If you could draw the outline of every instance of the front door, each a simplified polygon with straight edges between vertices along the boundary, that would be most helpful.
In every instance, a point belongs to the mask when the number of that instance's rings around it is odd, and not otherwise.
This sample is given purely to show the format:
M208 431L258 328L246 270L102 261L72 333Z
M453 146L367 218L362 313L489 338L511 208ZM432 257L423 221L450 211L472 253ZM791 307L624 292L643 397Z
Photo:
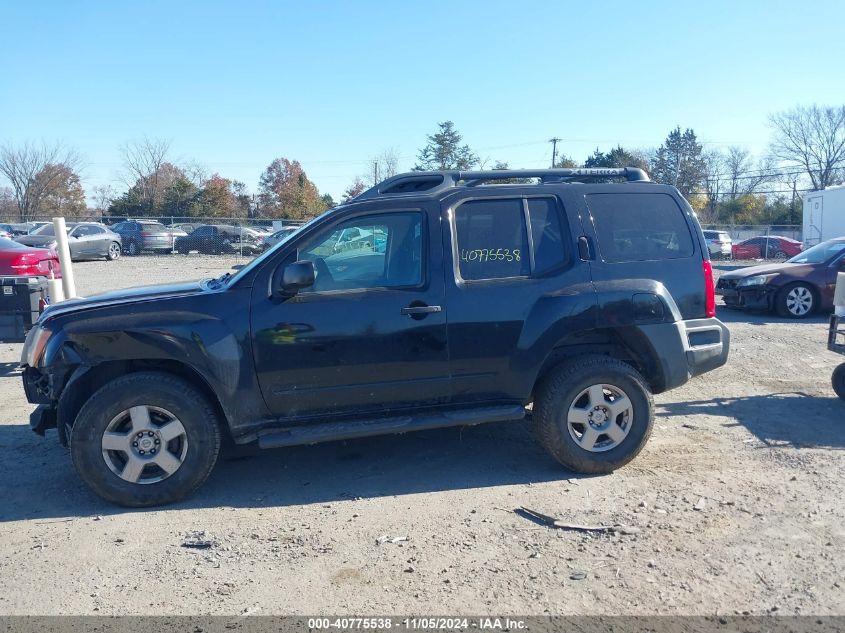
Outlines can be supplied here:
M380 412L449 402L451 392L448 359L441 246L438 222L427 211L413 209L360 215L339 220L305 236L280 252L280 267L297 260L312 260L317 272L315 285L286 300L266 297L266 291L254 290L252 316L253 351L262 393L271 412L280 418L344 413Z

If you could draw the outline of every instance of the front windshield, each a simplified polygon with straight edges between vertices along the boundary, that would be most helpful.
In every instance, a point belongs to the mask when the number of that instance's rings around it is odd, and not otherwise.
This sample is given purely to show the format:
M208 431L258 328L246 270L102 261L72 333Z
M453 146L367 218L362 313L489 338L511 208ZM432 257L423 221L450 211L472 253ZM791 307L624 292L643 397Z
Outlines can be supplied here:
M814 246L787 260L787 263L816 264L825 262L840 253L845 249L845 242L841 241L827 241Z
M230 278L230 282L235 282L259 266L270 257L272 257L276 250L282 247L295 236L296 236L303 230L309 227L323 218L341 208L335 207L328 210L322 214L312 219L285 236L276 244L250 262L237 272L234 276Z

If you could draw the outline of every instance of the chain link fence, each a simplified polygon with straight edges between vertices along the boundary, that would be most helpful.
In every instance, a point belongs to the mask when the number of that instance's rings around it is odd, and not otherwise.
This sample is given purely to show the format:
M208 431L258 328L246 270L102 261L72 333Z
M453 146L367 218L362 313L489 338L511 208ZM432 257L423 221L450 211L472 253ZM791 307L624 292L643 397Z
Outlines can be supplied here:
M725 232L729 234L734 243L755 237L772 236L780 236L789 238L798 241L803 241L803 230L801 225L743 225L721 224L702 224L702 230L711 230Z

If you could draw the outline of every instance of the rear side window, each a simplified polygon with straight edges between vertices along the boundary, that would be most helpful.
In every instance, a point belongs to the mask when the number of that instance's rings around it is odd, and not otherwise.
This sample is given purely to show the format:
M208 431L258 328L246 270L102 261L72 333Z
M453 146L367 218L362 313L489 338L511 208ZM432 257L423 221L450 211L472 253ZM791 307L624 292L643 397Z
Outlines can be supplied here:
M596 232L599 252L605 262L621 262L678 259L691 256L694 250L690 231L682 211L671 196L659 193L621 194L588 194L586 198Z
M466 280L495 279L529 276L530 272L528 237L522 198L508 199L472 200L460 205L455 211L455 222L459 256L459 268L461 277Z

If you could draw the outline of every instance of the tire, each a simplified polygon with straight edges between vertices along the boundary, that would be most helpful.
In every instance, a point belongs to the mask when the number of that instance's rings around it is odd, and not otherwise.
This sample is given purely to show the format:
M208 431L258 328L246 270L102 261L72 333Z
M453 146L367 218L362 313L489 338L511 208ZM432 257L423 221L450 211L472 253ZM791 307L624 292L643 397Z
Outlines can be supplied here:
M122 250L120 245L116 242L112 242L109 246L106 254L107 260L112 261L118 259L121 255Z
M834 369L831 380L833 389L837 396L841 399L845 400L845 363L842 363Z
M187 247L181 246L177 248L177 252L180 254L184 255L188 255L189 251Z
M806 318L812 315L817 306L817 296L813 288L805 283L798 282L788 285L778 292L775 300L777 313L782 317L795 319Z
M781 250L777 250L772 257L774 259L787 259L787 257L786 253Z
M77 417L70 434L70 450L74 466L81 479L100 497L114 504L130 507L143 507L168 504L189 496L207 479L217 459L221 443L220 427L215 409L204 395L189 383L175 376L159 372L140 372L119 377L102 387L85 403Z
M136 256L140 254L140 249L134 240L129 242L127 249L128 254L131 256Z
M650 436L654 417L652 396L643 377L630 365L606 356L586 355L571 360L560 366L541 382L535 395L533 413L535 433L541 445L565 468L579 473L596 474L610 473L631 461L642 449ZM618 406L626 406L619 396L627 397L627 407L615 413L608 405L614 405L614 395ZM590 392L601 386L601 403L595 404ZM591 450L584 446L590 440L595 441ZM602 433L613 428L613 435ZM570 422L583 417L584 422ZM590 418L599 429L592 428Z

